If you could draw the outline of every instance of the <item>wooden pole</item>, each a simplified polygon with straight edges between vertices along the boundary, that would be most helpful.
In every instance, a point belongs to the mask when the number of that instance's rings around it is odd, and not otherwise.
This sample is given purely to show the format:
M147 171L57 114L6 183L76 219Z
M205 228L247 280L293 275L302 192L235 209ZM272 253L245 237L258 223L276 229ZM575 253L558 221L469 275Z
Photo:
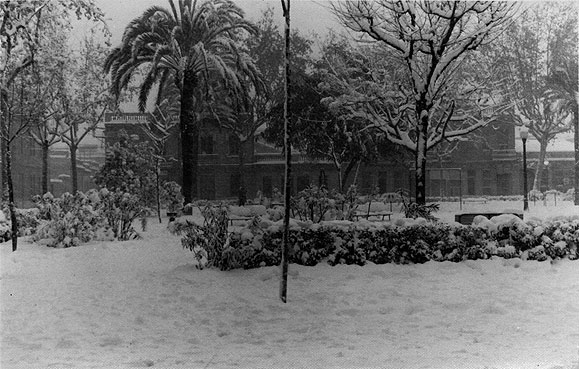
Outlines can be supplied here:
M291 146L289 120L289 108L290 70L290 0L281 0L282 7L285 20L285 53L284 62L285 66L284 95L284 137L285 159L285 169L284 224L284 228L282 248L281 272L280 291L280 298L285 304L287 301L287 289L288 269L289 247L289 227L291 191Z

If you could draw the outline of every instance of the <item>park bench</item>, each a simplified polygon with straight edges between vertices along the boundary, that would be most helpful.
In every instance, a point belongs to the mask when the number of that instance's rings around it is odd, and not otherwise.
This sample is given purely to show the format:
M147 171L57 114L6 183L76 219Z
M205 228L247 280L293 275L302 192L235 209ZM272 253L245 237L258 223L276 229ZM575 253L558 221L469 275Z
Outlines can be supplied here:
M462 204L471 203L481 203L486 204L488 200L486 198L482 197L477 197L475 198L463 198L462 202L464 203Z
M366 209L360 209L353 213L353 220L359 220L360 218L364 218L369 220L371 217L378 218L384 221L387 216L389 221L391 218L392 212L386 210L386 204L379 202L374 202L361 206Z
M361 218L369 219L370 217L374 217L381 218L381 220L384 220L387 215L389 221L391 218L392 213L390 212L385 211L381 212L372 212L368 213L362 212L356 212L353 216L354 220L358 220Z
M493 217L505 214L510 214L518 216L523 221L523 213L514 211L505 211L503 212L479 212L461 213L455 215L455 221L461 224L466 225L471 225L475 217L480 215L484 216L489 219Z
M252 217L235 215L233 214L229 214L228 216L228 220L229 224L233 226L234 224L234 222L246 222L252 219Z
M229 224L234 225L235 222L247 222L257 216L262 216L266 214L266 210L265 206L261 205L249 205L245 206L230 206L228 213L228 220Z

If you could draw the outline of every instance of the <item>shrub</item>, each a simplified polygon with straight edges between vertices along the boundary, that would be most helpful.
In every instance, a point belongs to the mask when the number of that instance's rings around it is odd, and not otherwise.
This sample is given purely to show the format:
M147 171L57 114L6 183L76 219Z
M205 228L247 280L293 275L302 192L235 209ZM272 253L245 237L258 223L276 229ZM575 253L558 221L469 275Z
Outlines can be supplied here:
M224 262L223 250L227 247L226 242L228 239L228 221L227 209L224 205L214 206L209 203L199 203L198 205L205 220L202 225L186 220L179 219L172 223L169 230L174 234L183 235L182 241L182 246L194 252L199 266L203 269L204 265L199 264L199 259L202 255L206 255L207 262L206 266L215 266L223 270L230 268ZM253 239L253 235L249 238ZM226 256L231 257L231 255Z
M531 201L538 201L543 200L544 196L544 195L541 191L537 190L530 190L528 194L528 200Z
M33 240L40 242L52 247L69 247L78 245L96 238L110 238L109 234L120 240L126 240L140 237L133 227L134 220L138 218L146 219L147 209L143 207L137 196L121 191L112 192L104 188L99 190L90 190L85 194L79 191L74 195L66 193L59 198L54 198L52 194L48 193L42 196L35 196L33 200L37 209L39 223L33 236Z
M177 212L182 209L183 205L183 197L181 193L181 186L173 181L165 181L162 186L161 196L161 200L168 212Z
M438 219L431 214L438 211L440 207L440 205L436 203L430 204L419 204L411 201L403 189L398 191L402 202L404 212L406 218L410 218L414 219L419 218L423 218L430 221L435 221Z
M49 192L43 196L35 196L33 200L38 210L40 222L33 237L35 241L42 241L47 245L53 247L66 247L77 246L84 242L90 241L94 236L96 230L104 225L104 219L97 210L100 199L92 191L87 195L77 191L76 196L66 192L59 198L54 198Z
M107 189L106 200L108 218L119 239L128 239L128 233L134 234L128 222L134 212L139 213L143 226L147 224L145 216L151 213L150 209L156 204L157 195L156 172L153 158L150 146L146 142L134 143L125 132L121 131L119 141L110 147L104 164L95 175L94 181L99 187ZM116 214L119 209L124 215Z
M136 238L140 238L140 236L133 226L133 222L137 219L141 219L143 231L146 225L146 217L151 214L149 208L145 207L138 195L133 194L119 190L113 192L104 187L99 190L100 199L99 210L101 214L106 220L110 229L112 229L115 238L122 241Z

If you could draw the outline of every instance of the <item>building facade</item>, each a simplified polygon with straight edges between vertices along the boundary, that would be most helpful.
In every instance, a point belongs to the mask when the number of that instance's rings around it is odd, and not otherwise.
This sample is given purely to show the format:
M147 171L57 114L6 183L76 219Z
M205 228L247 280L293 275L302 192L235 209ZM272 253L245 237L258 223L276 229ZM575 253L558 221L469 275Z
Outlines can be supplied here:
M15 200L17 207L28 207L33 206L32 197L42 193L42 149L29 135L22 135L15 138L11 145L12 169L12 175ZM104 143L90 134L79 147L77 152L78 184L78 189L83 192L96 187L92 178L104 162ZM72 192L70 150L64 143L59 143L52 146L49 151L48 164L48 191L58 197L65 192ZM5 181L1 179L1 190L5 190Z
M443 157L434 157L431 152L427 173L427 197L499 195L514 195L522 193L522 173L521 156L516 149L515 125L507 121L498 121L484 128L477 134L478 140L463 140L452 153ZM283 191L284 161L281 150L257 138L250 138L243 146L243 170L239 158L240 140L228 131L214 128L204 123L200 133L199 154L198 189L197 199L232 199L238 196L242 171L248 198L261 194L270 197L276 189ZM394 192L399 189L414 190L414 175L412 158L400 161L385 157L374 163L361 165L357 177L361 193L368 193L377 189L381 193ZM322 180L331 188L338 188L337 171L329 161L311 160L299 153L294 153L292 168L293 177L292 192L298 192L312 184L319 185ZM116 142L120 131L124 130L135 140L148 140L146 133L148 118L147 114L129 113L106 116L105 133L107 145ZM163 178L181 183L181 159L177 128L167 143L167 156L171 158L163 167ZM350 175L350 183L354 176Z

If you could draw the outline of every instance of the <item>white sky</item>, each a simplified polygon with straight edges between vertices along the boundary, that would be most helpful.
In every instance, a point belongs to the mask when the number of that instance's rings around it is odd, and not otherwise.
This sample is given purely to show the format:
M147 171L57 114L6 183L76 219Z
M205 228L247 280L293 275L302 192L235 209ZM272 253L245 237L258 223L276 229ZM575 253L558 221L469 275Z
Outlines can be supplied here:
M300 32L307 35L313 33L320 35L325 34L329 28L340 29L339 25L327 7L329 3L327 0L293 0L291 3L291 22L292 28L300 29ZM158 5L169 8L169 2L166 0L96 0L96 3L105 14L106 21L113 36L113 45L117 45L120 41L124 30L127 24L149 7L154 5ZM274 10L275 18L279 20L280 28L283 23L283 19L280 0L233 0L245 11L247 19L256 21L260 18L262 11L269 6Z

